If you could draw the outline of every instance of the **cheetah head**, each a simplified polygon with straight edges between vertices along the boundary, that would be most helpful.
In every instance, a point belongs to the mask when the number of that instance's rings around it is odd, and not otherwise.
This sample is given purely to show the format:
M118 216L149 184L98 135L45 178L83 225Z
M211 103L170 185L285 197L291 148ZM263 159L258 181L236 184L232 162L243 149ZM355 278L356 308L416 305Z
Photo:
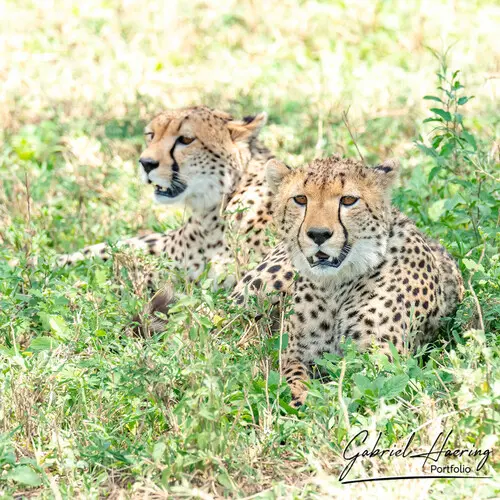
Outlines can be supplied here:
M265 124L267 117L266 112L239 120L233 119L229 114L204 107L194 107L177 110L166 111L155 117L145 128L147 146L140 156L141 172L144 182L154 185L154 197L157 202L166 205L184 203L189 204L193 209L204 210L210 209L219 204L225 195L232 193L249 158L249 145L252 139L256 137L261 127Z
M397 161L388 161L376 167L368 168L357 162L334 156L328 159L316 160L302 168L292 170L277 160L270 160L267 165L267 181L276 194L274 220L280 234L286 245L292 261L297 270L314 279L329 280L333 278L352 279L374 268L384 259L388 238L391 206L390 192L399 168Z

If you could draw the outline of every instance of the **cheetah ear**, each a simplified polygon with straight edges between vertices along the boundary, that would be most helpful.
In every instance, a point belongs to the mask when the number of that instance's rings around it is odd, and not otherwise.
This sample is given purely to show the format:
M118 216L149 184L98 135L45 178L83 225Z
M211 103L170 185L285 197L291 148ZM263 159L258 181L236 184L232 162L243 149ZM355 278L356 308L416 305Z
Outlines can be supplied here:
M255 116L249 116L245 117L241 120L233 120L228 122L228 127L232 140L235 142L249 141L252 137L256 137L261 129L267 122L267 112L262 112Z
M388 188L392 186L397 180L399 178L400 164L399 160L395 159L389 159L380 164L376 166L371 169L377 174L377 178L381 181L384 186Z
M266 179L269 186L271 190L275 193L278 191L280 185L285 177L291 173L291 169L287 165L280 161L275 159L272 159L267 162L266 167Z

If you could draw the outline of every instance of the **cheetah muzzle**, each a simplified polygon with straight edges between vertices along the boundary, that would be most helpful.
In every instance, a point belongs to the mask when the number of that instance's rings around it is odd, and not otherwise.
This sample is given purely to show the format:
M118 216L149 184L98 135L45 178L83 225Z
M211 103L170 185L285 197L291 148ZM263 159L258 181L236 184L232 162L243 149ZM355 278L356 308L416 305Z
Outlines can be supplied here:
M171 185L166 189L156 183L155 188L154 192L155 196L165 197L173 199L184 193L188 186L179 179L177 173L175 172L172 179Z
M348 255L351 249L351 245L345 244L342 249L338 257L331 256L324 252L320 250L314 255L307 258L311 268L329 268L327 267L338 268L342 264Z

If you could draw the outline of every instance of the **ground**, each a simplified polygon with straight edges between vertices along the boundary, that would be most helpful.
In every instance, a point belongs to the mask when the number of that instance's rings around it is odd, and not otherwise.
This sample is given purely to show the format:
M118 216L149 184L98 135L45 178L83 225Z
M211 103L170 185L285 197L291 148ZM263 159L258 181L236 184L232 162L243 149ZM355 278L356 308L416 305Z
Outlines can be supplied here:
M499 10L494 2L241 2L90 2L4 2L0 4L0 141L0 494L51 497L188 496L332 497L389 495L394 498L495 497L495 480L431 480L341 484L337 480L345 464L341 451L361 428L382 433L381 446L402 445L416 429L415 446L427 447L441 431L453 430L450 447L495 448L495 453L478 475L493 475L498 427L499 367L497 336L499 330L498 179L498 103L500 60L496 47ZM144 143L143 126L161 109L205 103L242 117L266 110L270 121L261 135L266 146L292 167L336 152L375 163L394 156L401 158L403 175L393 201L429 235L439 240L459 262L467 293L454 323L445 329L441 341L412 357L400 356L390 364L384 356L360 354L349 349L343 360L332 356L320 360L330 379L312 381L307 406L298 412L289 407L290 392L277 375L285 336L269 332L267 305L260 321L228 305L227 292L214 293L208 280L178 288L179 301L167 332L144 340L129 335L124 326L147 298L143 285L127 275L128 255L116 255L123 267L91 260L61 271L54 268L56 253L149 230L161 231L178 225L186 214L151 205L151 192L139 182L137 160ZM418 463L385 460L357 462L347 478L423 473ZM447 79L460 70L450 86L435 75L444 69L432 52L442 54L449 45ZM146 257L140 262L147 268L154 264ZM39 257L35 266L27 265L33 255Z

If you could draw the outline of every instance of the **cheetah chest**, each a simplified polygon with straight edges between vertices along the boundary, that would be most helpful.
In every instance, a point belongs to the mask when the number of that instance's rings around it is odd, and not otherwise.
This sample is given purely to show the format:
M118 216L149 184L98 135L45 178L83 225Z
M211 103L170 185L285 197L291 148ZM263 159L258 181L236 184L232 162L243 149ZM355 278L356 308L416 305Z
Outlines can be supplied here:
M438 314L440 302L439 287L436 286L437 271L432 264L432 259L425 260L425 264L416 271L414 266L398 266L397 257L388 260L370 274L349 282L327 288L319 287L302 276L294 285L293 304L293 311L287 326L290 333L290 353L298 356L306 363L311 363L326 352L340 353L343 338L353 340L363 350L375 345L382 346L386 351L390 340L399 351L412 343L430 340L430 336L435 329L431 319Z

